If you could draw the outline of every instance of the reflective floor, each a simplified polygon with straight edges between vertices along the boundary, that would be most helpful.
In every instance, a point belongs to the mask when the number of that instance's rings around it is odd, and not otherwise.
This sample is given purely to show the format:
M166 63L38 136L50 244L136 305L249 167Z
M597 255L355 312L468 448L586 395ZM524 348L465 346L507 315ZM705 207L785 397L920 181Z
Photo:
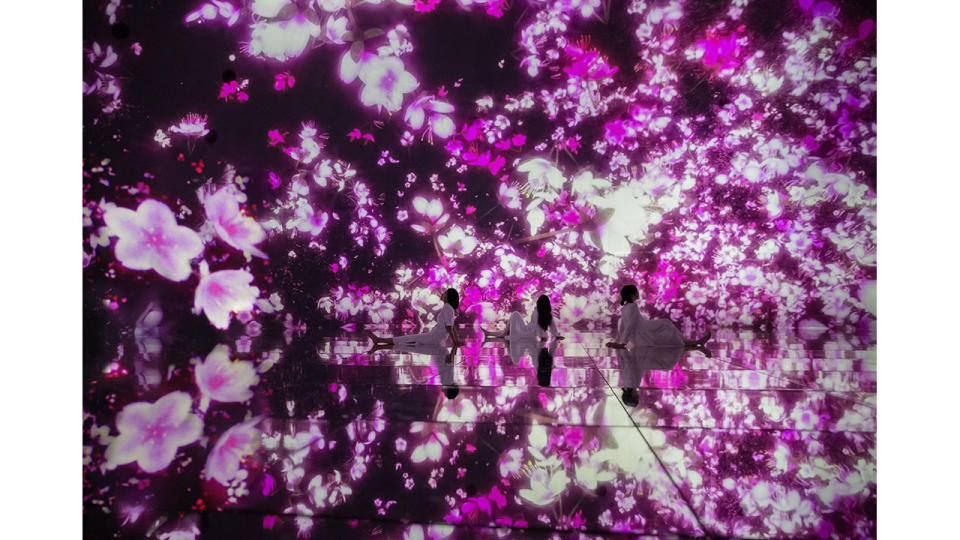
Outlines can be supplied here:
M602 347L607 334L563 329L567 340L546 345L468 342L464 348L367 352L370 343L355 335L332 337L289 336L275 343L261 336L236 336L223 343L183 343L163 336L138 336L86 366L84 429L84 527L90 538L355 538L592 537L627 534L633 537L867 538L876 536L876 349L853 338L833 337L813 343L791 336L720 330L704 351L662 350L616 351Z

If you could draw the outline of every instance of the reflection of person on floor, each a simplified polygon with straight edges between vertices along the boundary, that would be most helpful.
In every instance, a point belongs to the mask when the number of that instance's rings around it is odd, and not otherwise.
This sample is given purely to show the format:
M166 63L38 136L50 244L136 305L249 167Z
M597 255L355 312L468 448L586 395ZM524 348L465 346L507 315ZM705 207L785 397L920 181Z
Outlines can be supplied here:
M506 331L502 333L483 331L485 341L491 339L503 339L511 341L518 339L538 339L542 341L547 341L549 333L553 335L555 339L562 339L553 320L551 303L547 295L540 295L537 300L536 305L530 316L529 322L524 322L523 315L519 312L512 312L509 317Z
M639 402L639 396L637 388L641 386L642 380L646 370L661 370L668 371L674 368L686 349L682 345L672 347L650 347L616 348L616 354L618 359L620 374L620 386L623 392L623 403L634 408Z
M647 320L640 312L636 302L639 298L639 291L635 285L628 285L623 287L620 294L621 298L620 303L623 308L616 342L607 342L607 347L618 349L625 348L629 342L636 347L679 347L694 348L704 350L704 346L711 336L709 331L700 340L686 340L680 331L670 320L665 319Z
M557 341L554 341L549 349L545 347L541 348L538 354L537 361L537 376L538 384L543 387L549 387L551 382L553 367L553 359L558 343Z
M449 347L438 344L421 344L399 343L392 347L395 351L414 354L424 354L430 356L432 362L437 366L438 372L438 376L444 395L449 399L453 399L459 394L459 389L454 380L454 360L458 347Z
M390 338L381 338L368 331L368 336L373 342L373 350L390 347L401 344L406 345L438 345L444 342L448 335L451 339L454 347L460 347L463 343L456 331L454 323L455 317L455 311L459 306L459 294L455 289L449 288L441 294L441 300L445 303L437 315L435 324L429 331L418 334L401 336Z

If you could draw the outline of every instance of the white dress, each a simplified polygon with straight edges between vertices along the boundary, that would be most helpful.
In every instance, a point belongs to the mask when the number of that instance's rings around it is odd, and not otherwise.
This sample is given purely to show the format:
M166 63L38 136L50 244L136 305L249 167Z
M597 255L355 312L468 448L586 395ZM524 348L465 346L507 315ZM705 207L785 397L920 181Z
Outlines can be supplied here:
M631 343L636 347L683 347L685 343L684 337L678 328L670 321L666 319L649 320L643 317L636 303L627 304L623 307L617 340L618 343Z
M554 336L559 335L554 321L552 320L547 330L543 329L537 322L537 311L535 307L531 313L529 322L524 322L522 313L516 312L512 312L509 317L508 323L509 327L509 338L511 341L517 339L536 339L547 340L549 330Z
M684 347L635 347L630 349L617 349L616 354L618 358L620 375L619 386L623 388L639 388L645 371L654 370L664 370L668 371L674 368L685 351Z
M443 343L449 334L447 328L454 325L455 314L453 309L449 304L445 303L436 317L436 323L429 331L418 334L393 337L394 344L403 345L437 345Z

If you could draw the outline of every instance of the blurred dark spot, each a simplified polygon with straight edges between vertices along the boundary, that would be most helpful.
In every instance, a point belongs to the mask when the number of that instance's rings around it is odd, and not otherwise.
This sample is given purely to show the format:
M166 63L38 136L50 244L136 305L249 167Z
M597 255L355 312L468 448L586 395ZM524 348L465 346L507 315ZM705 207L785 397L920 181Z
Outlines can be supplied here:
M601 498L605 497L608 491L608 489L606 485L601 485L597 487L596 491L596 495Z
M236 80L236 75L235 71L231 69L228 69L222 72L222 80L225 82L230 82Z
M115 38L120 40L125 39L130 36L130 29L128 25L124 23L116 23L111 26L111 33Z
M205 141L210 144L214 144L217 140L218 139L218 135L216 131L215 130L211 130L204 138Z

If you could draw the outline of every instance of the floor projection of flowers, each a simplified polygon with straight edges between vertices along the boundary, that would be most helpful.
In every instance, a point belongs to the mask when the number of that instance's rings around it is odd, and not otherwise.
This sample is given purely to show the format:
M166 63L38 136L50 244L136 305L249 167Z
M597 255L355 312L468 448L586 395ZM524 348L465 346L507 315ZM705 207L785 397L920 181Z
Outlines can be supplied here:
M873 3L848 1L544 0L296 0L136 2L83 1L84 529L94 537L149 538L367 537L446 538L581 531L588 535L862 538L876 535L876 15ZM709 353L605 349L619 315L617 290L636 282L645 314L679 321L687 334L713 329ZM468 344L457 352L368 352L362 332L413 333L432 321L447 286L461 291L458 319ZM513 310L527 310L541 293L551 297L564 342L526 348L478 341L478 322L492 329Z

